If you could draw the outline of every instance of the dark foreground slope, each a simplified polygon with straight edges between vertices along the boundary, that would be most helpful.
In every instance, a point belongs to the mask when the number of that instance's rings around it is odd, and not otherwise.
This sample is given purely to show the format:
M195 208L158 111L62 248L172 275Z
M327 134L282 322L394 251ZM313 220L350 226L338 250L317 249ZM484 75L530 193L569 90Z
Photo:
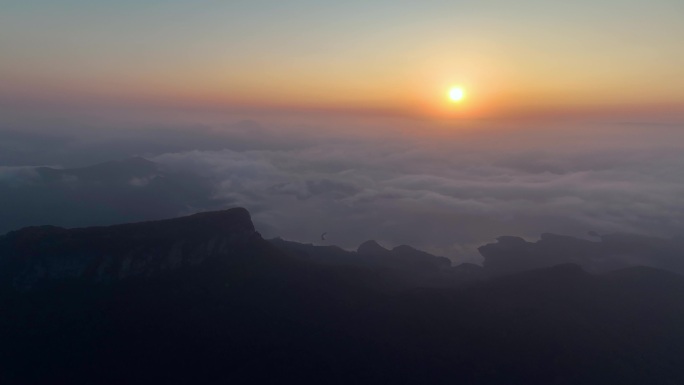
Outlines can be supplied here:
M545 384L679 384L684 380L684 278L678 275L648 268L633 268L602 275L590 275L575 265L562 265L454 287L421 288L407 281L383 276L382 270L354 266L324 265L284 252L252 233L239 247L221 249L194 264L184 263L164 270L151 263L146 273L116 278L104 283L85 276L48 280L30 290L5 289L0 295L0 383L6 384L237 383L384 383ZM197 246L218 233L235 240L234 227L210 226L196 232L199 223L219 222L241 211L226 212L157 223L151 227L136 227L140 240L145 240L145 229L155 229L155 234L175 234L171 237L153 237L146 250L169 250L163 242L183 241ZM198 246L184 251L182 261L204 249ZM27 255L26 247L15 247L13 256ZM113 234L109 241L120 245L122 240ZM194 236L183 238L183 226ZM50 249L38 249L45 259ZM49 238L58 245L65 239ZM41 244L39 236L29 244Z

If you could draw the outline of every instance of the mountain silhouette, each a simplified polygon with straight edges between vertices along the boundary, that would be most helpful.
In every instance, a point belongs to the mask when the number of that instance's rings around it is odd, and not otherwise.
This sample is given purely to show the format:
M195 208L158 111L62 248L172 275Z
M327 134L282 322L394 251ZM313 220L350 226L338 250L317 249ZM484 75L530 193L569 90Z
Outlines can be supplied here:
M210 198L211 186L207 180L194 174L168 170L160 165L140 157L118 160L80 168L65 168L39 167L27 168L23 177L0 184L0 234L22 227L32 226L53 225L65 227L82 227L104 225L115 223L135 222L176 216L192 207L212 208L216 205Z
M70 229L48 226L27 228L9 233L0 238L0 276L4 276L16 287L29 288L47 281L74 279L93 281L107 281L139 275L152 275L164 270L185 267L198 264L209 258L230 258L241 249L261 240L252 223L248 211L239 207L225 211L201 213L182 218L112 226Z
M0 321L0 382L4 384L145 383L330 383L607 384L675 384L684 381L684 311L684 276L650 267L637 266L596 274L575 263L563 263L506 274L483 274L497 267L497 257L539 248L521 239L505 238L485 249L486 267L465 264L453 267L443 259L404 245L390 250L370 240L352 252L333 246L315 246L277 239L266 241L255 230L247 210L239 208L167 220L89 228L31 227L0 236L0 305L4 311ZM548 241L587 247L583 242L545 237Z
M575 263L592 272L605 272L633 266L644 265L674 271L684 274L684 242L679 239L665 239L632 234L613 234L603 235L597 240L587 240L569 236L544 233L538 242L528 242L521 238L512 236L504 236L497 238L497 242L480 246L479 251L484 258L483 267L491 274L508 274L535 268L545 267L565 263Z
M49 181L56 181L70 177L85 180L93 180L106 181L117 180L126 182L133 178L152 177L158 174L160 170L155 163L146 159L139 157L134 157L118 161L110 161L86 167L67 169L61 169L46 167L35 167L36 172Z
M369 240L362 243L357 249L357 253L361 255L372 256L378 256L389 255L390 251L386 249L379 244L373 240Z

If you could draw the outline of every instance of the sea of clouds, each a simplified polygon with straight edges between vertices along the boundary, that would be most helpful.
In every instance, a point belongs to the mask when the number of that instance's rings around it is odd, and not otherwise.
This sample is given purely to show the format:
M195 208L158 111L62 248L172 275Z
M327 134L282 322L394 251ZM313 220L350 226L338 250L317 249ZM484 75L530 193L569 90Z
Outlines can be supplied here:
M139 155L156 162L162 170L200 177L206 199L175 212L164 213L168 216L221 207L242 206L249 209L256 225L265 237L279 236L296 241L322 243L320 233L327 232L327 243L353 248L366 239L374 239L387 246L407 244L458 260L478 261L476 248L502 235L518 235L534 240L544 231L585 237L588 231L603 233L625 232L669 237L682 234L684 203L684 134L678 125L585 123L503 127L481 122L473 127L423 129L376 127L365 130L309 126L295 129L247 121L225 125L201 125L186 127L101 128L94 130L70 127L63 130L0 130L6 152L0 155L0 189L36 177L26 166L29 162L69 167Z

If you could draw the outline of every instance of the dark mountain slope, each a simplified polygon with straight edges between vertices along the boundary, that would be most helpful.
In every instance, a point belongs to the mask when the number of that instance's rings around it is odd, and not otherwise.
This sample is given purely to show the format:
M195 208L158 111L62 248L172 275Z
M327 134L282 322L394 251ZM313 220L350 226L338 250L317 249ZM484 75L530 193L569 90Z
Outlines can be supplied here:
M448 258L436 256L416 249L410 246L404 245L398 246L391 250L386 249L373 240L366 241L359 246L356 252L347 251L335 246L318 246L311 244L304 244L276 238L269 241L284 251L294 252L303 258L319 263L334 265L350 265L377 268L390 268L414 272L423 271L436 271L442 269L447 269L451 267L451 262Z
M652 268L633 268L600 275L589 274L577 265L565 264L457 286L428 287L412 281L394 279L386 270L360 266L321 264L265 242L253 230L247 211L237 209L167 221L92 229L48 231L25 242L12 237L15 250L31 250L31 258L46 258L51 249L40 239L51 239L65 255L74 250L98 251L108 238L126 246L143 241L150 253L163 255L177 240L194 240L202 245L216 235L244 233L249 240L225 253L209 254L198 263L163 270L150 263L145 273L103 282L89 279L57 279L28 291L0 290L0 381L5 384L236 383L246 384L284 382L288 383L571 384L680 384L684 378L684 277ZM27 254L12 254L12 260ZM340 250L328 248L332 255Z
M254 228L248 212L244 209L231 209L225 211L202 213L175 219L102 227L67 229L49 226L27 228L9 233L0 237L0 278L17 288L30 288L42 282L67 279L82 279L92 281L109 281L139 275L151 275L163 270L191 266L211 258L228 258L240 256L243 251L263 241Z
M406 352L406 362L412 362L401 377L408 382L447 383L445 379L480 384L568 384L645 383L674 384L684 379L684 370L680 364L684 358L684 308L684 278L661 271L633 271L619 277L591 275L571 264L514 275L460 289L422 289L409 292L383 304L359 321L368 335L386 341L393 350ZM669 276L668 284L651 286L643 292L644 281L659 280Z
M380 282L401 282L401 285L429 287L436 286L453 286L484 278L479 266L462 266L452 267L450 260L444 257L435 256L406 245L397 246L391 250L386 249L373 240L366 241L360 245L356 251L348 251L335 246L318 246L311 244L304 244L276 238L269 241L280 250L296 257L318 265L358 268L375 272Z

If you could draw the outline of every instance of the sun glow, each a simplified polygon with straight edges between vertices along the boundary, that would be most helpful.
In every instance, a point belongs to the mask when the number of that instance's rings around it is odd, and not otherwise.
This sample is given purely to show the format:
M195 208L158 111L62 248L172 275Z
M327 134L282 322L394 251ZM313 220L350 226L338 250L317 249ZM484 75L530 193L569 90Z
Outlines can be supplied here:
M465 97L465 92L463 88L459 87L454 87L449 90L449 99L453 102L457 103L462 101Z

